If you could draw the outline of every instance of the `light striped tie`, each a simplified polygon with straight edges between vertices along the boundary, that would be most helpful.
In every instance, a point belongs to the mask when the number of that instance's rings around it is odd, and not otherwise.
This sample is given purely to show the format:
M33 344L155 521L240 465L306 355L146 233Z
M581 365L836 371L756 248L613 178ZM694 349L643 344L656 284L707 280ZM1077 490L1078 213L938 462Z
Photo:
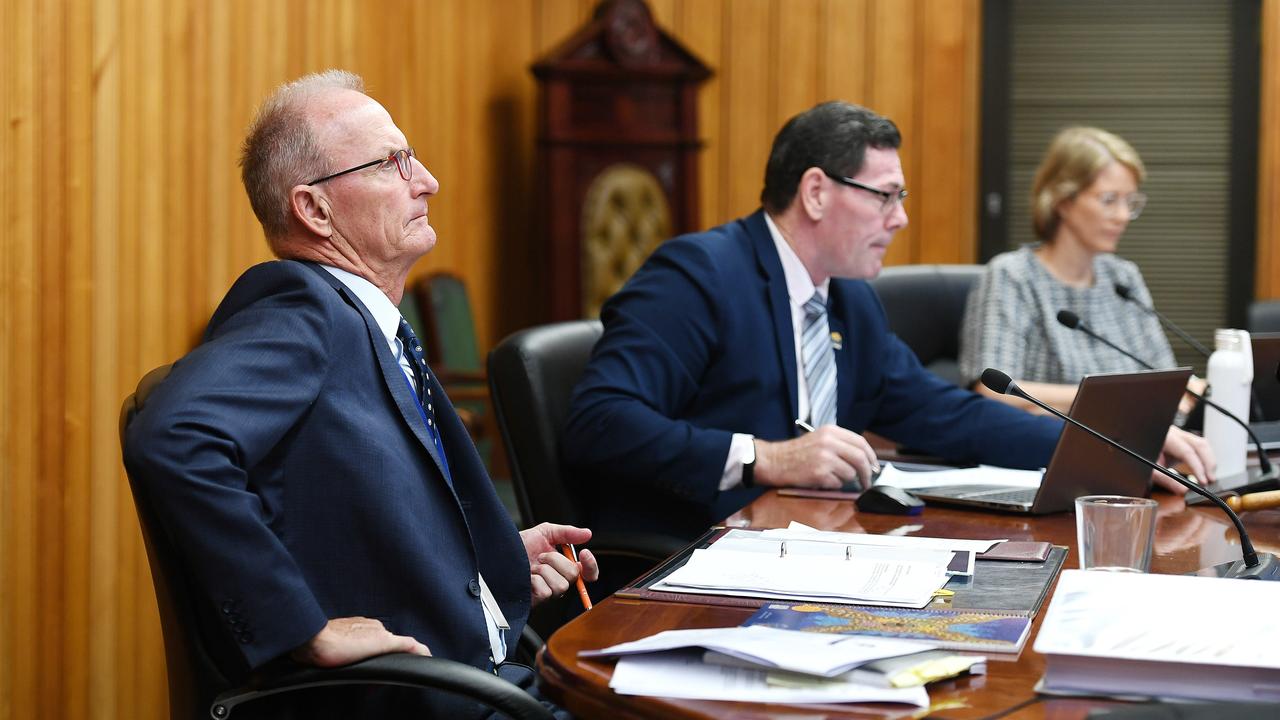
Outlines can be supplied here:
M801 337L801 344L804 373L809 394L810 422L814 427L836 423L837 378L827 319L827 308L820 294L816 292L805 304L804 309L806 314Z

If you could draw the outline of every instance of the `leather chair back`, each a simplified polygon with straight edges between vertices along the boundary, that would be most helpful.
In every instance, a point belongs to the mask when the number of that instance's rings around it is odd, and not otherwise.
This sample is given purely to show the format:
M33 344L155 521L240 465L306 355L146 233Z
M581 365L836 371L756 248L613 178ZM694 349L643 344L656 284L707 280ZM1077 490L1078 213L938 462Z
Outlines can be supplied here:
M427 359L434 372L446 377L456 373L479 374L482 370L472 311L464 281L456 275L444 271L421 277L413 287L425 332L422 338L426 346Z
M1259 300L1251 303L1248 307L1246 329L1251 333L1280 333L1280 300Z
M560 457L560 438L567 421L572 390L583 372L592 350L602 333L602 324L596 320L579 320L546 325L520 331L503 340L489 355L488 370L492 401L506 445L521 515L529 526L544 521L583 525L583 513L568 490L567 479Z
M891 330L909 346L926 368L952 383L961 384L966 380L960 376L958 363L960 330L969 293L985 270L981 265L905 265L885 268L871 283L885 309Z

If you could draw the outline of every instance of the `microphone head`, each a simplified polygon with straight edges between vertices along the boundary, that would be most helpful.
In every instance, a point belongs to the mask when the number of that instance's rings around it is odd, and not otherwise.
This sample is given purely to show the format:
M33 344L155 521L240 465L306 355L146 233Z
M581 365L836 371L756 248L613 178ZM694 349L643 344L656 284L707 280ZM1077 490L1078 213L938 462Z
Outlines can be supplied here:
M1116 283L1114 287L1116 294L1123 299L1128 300L1132 300L1131 290L1127 285Z
M1068 328L1075 329L1079 327L1080 323L1080 317L1075 313L1068 310L1060 310L1057 315L1058 322Z
M982 384L994 392L1001 394L1006 394L1013 383L1010 377L1005 373L993 368L988 368L983 371L981 378Z

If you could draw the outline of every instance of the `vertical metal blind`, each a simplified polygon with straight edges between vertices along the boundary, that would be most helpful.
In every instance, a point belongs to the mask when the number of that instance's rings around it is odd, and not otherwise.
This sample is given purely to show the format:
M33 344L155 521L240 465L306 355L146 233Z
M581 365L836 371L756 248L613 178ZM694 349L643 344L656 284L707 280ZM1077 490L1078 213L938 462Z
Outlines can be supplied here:
M1007 239L1010 249L1034 240L1029 210L1032 176L1050 139L1067 125L1095 125L1120 135L1134 146L1149 171L1143 189L1151 199L1141 218L1131 224L1121 240L1118 254L1139 264L1158 308L1210 347L1214 328L1224 326L1227 316L1229 179L1232 71L1230 3L1193 0L1075 0L1071 2L1016 0L1012 5L1010 156ZM1203 369L1204 360L1172 335L1172 346L1180 362Z

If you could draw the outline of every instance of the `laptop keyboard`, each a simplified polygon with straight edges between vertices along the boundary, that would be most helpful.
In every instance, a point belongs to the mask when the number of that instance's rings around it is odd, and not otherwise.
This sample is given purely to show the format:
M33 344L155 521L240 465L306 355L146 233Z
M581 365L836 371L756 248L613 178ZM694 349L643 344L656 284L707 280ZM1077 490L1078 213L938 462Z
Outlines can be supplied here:
M919 488L918 493L939 497L980 499L984 501L995 501L1024 504L1028 504L1034 501L1037 492L1036 488L1010 488L1002 486L968 485L955 485L929 488Z

